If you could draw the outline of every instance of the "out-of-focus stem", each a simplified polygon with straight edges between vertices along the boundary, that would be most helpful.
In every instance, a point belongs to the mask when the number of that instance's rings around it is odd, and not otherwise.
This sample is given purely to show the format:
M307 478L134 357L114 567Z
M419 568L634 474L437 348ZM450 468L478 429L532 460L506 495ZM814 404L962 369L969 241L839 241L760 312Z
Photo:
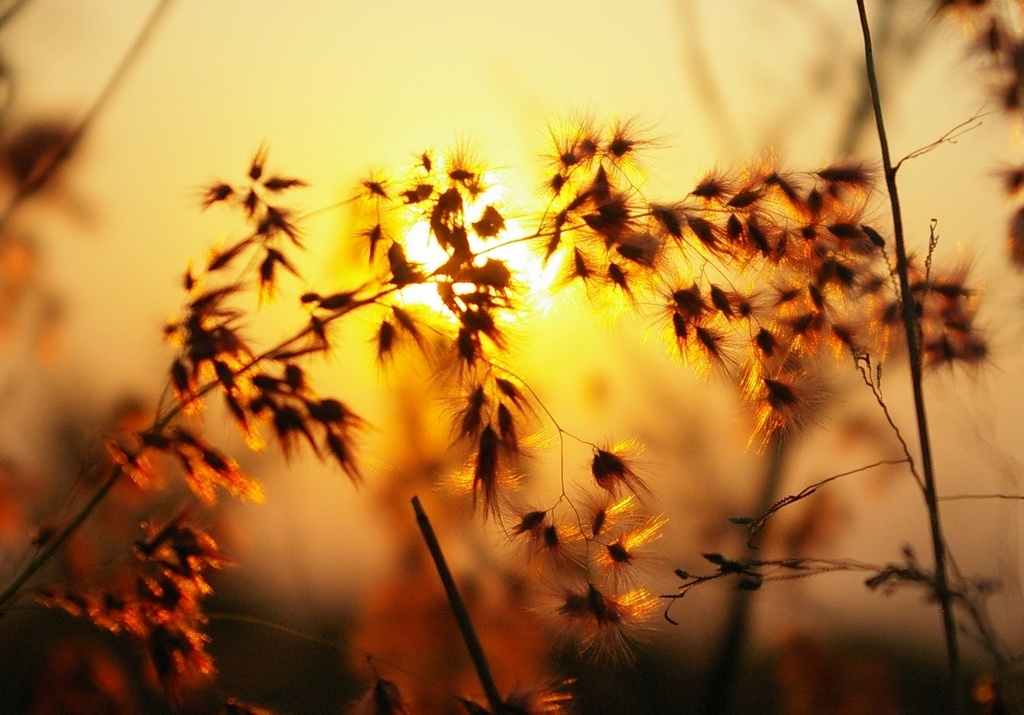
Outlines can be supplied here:
M160 0L153 9L129 48L84 116L75 128L46 160L38 162L29 175L18 187L13 197L0 215L0 231L4 228L13 213L26 199L44 186L68 157L72 149L79 144L83 136L106 106L143 49L147 45L164 13L168 10L173 0ZM0 20L0 27L24 4L16 2Z
M735 690L737 669L746 639L753 597L755 592L737 589L732 594L728 614L712 669L707 682L706 712L710 715L717 715L731 711L731 698ZM776 432L772 437L766 451L767 455L761 491L754 513L764 514L775 501L781 479L783 463L787 442Z
M56 552L85 521L119 480L123 473L120 465L114 465L104 482L100 485L74 517L48 541L0 596L0 616L4 615L17 598L22 587L39 569L43 567Z

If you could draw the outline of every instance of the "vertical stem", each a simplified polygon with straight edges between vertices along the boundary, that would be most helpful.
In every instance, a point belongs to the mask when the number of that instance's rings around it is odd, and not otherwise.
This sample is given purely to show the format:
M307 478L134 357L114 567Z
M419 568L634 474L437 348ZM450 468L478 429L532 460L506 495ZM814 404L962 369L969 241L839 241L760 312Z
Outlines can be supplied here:
M717 715L731 711L731 703L736 684L737 671L749 628L752 599L756 592L737 589L732 592L728 615L712 670L708 678L706 714ZM783 462L788 442L776 432L772 435L769 445L761 492L757 504L751 513L760 514L766 513L776 499L782 474Z
M504 708L503 703L494 681L484 652L471 621L468 611L455 583L433 529L418 497L414 495L412 502L418 524L447 594L448 599L484 691L492 713L501 713Z
M947 569L948 558L942 533L923 390L921 344L917 313L909 283L908 260L896 180L896 170L892 163L884 125L879 88L874 62L870 32L864 0L856 0L864 39L866 70L882 157L886 184L891 206L896 257L896 267L900 288L902 315L908 350L915 411L920 447L925 500L928 513L935 564L935 591L940 605L954 697L958 712L965 713L964 682L952 596Z

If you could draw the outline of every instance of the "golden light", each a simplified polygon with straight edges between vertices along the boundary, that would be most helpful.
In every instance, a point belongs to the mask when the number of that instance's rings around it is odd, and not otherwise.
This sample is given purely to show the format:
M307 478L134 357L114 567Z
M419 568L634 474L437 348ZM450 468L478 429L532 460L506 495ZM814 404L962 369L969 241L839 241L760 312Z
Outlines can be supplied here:
M492 206L502 215L504 226L495 236L484 239L473 231L467 231L470 250L475 255L474 264L480 266L490 259L502 261L512 274L517 300L526 302L532 313L543 312L550 308L552 289L559 272L557 261L549 262L546 266L536 250L536 242L530 239L533 233L523 220L505 215L509 191L498 174L488 173L481 177L480 185L485 189L472 197L464 196L464 223L468 227L479 221ZM428 216L420 216L403 233L402 244L408 260L421 266L424 273L428 275L447 262L450 257L432 233ZM454 319L439 294L436 284L427 282L406 286L399 292L400 301L408 305L424 306L441 316Z

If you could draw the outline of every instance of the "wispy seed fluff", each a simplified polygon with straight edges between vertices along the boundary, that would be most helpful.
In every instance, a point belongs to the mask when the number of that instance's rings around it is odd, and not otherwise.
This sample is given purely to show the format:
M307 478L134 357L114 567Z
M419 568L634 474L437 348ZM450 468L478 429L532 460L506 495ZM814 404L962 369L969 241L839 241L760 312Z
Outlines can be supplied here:
M630 465L626 455L630 450L635 449L635 445L631 442L625 442L609 449L595 447L591 467L592 476L598 486L616 496L626 492L637 495L649 492L649 488Z
M591 583L565 593L558 608L558 614L573 640L578 644L581 654L612 658L629 658L630 646L641 636L645 623L657 608L658 600L645 589L636 589L620 595L609 595Z

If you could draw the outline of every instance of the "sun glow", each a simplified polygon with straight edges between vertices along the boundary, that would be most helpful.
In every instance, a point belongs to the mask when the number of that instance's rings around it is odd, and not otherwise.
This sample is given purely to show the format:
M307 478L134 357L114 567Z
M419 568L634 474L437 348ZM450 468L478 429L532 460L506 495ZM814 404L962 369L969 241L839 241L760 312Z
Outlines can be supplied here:
M462 212L464 225L470 228L498 215L502 226L491 237L483 238L477 230L466 230L473 266L481 268L491 261L499 261L511 272L513 292L517 306L524 303L534 312L544 313L551 305L552 286L556 282L559 270L556 262L545 263L538 253L530 231L523 220L503 216L508 191L503 184L495 183L496 176L485 175L481 182L486 188L471 198L465 197ZM403 232L402 243L407 260L418 265L425 275L431 276L451 259L451 254L443 248L431 225L431 216L425 215L418 218ZM429 281L404 286L399 293L400 300L407 305L423 306L442 316L455 319L446 305L437 282ZM456 296L473 290L472 284L455 282L453 286Z

